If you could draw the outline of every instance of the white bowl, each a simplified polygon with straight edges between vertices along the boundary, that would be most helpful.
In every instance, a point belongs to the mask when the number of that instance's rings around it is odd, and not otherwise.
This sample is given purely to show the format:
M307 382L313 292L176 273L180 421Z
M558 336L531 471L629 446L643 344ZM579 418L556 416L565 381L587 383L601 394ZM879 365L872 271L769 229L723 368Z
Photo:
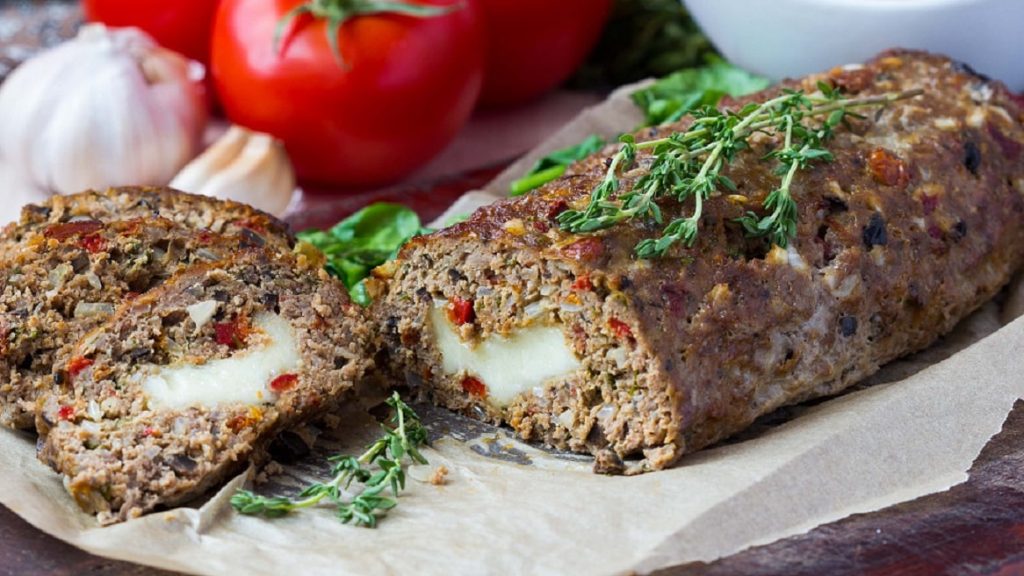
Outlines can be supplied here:
M1014 91L1024 90L1024 0L683 0L692 15L721 53L734 64L772 78L796 77L827 70L838 65L865 61L884 49L897 47L922 49L946 55L966 63L981 73L1003 81Z

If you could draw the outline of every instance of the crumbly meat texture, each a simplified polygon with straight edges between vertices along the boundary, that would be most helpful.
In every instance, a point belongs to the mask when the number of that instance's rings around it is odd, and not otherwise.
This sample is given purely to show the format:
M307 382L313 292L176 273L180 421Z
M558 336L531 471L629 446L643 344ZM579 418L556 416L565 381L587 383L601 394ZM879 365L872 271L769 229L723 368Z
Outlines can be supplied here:
M110 317L119 303L145 292L191 264L226 259L242 247L265 244L264 240L254 240L254 234L221 234L195 229L184 223L152 216L112 222L81 218L32 226L21 232L19 241L5 251L0 278L0 425L30 429L34 424L34 410L38 394L61 384L66 375L61 367L80 337Z
M116 187L101 191L90 190L75 194L53 196L45 202L24 206L19 221L7 225L0 234L0 259L27 234L50 225L83 219L106 221L159 217L168 219L194 229L203 229L212 232L252 236L252 242L263 242L291 246L294 241L287 224L246 204L183 192L165 187Z
M343 400L355 381L372 366L373 331L360 308L350 303L345 288L322 271L319 260L249 249L226 263L195 266L121 309L114 318L82 339L68 365L69 380L62 395L52 394L39 401L40 458L64 476L65 486L80 506L106 524L138 516L160 505L173 505L195 497L248 463L264 457L264 447L278 432L324 412ZM281 357L281 347L294 358L290 368L260 374L258 399L247 402L224 397L223 390L251 379L252 362L259 366L267 356ZM178 406L151 387L155 375L166 378L179 369L192 370L185 386L211 400L192 401ZM200 376L203 367L213 371L211 376Z
M759 140L724 171L740 190L734 195L717 195L706 201L698 238L693 248L676 247L663 259L637 260L634 245L660 232L660 225L636 219L592 235L572 235L560 230L554 218L568 207L581 207L604 174L609 149L574 166L565 177L529 195L482 208L464 223L410 242L396 261L377 270L373 290L382 293L374 308L391 368L412 387L440 404L510 426L524 439L596 455L596 471L629 473L666 467L683 455L730 436L780 406L835 393L875 372L883 364L928 345L998 291L1024 260L1024 133L1021 103L1005 87L943 57L910 51L889 51L862 66L846 67L785 84L812 93L821 79L858 96L922 88L924 93L839 128L828 147L836 159L799 172L791 189L799 206L798 231L786 250L746 236L736 219L759 206L779 178L762 156L772 141ZM489 384L467 369L447 372L429 309L445 310L449 327L469 350L536 326L558 327L580 368L523 391L507 404L491 402ZM637 134L642 141L687 128L687 121ZM665 201L662 206L666 222L690 210ZM778 88L725 104L730 107L779 94ZM626 190L651 157L641 152L638 170L627 175Z

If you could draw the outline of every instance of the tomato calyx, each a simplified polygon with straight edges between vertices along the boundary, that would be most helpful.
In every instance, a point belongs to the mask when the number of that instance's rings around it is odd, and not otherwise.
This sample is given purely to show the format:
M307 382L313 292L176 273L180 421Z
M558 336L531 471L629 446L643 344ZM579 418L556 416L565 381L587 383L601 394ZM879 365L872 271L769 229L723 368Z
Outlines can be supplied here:
M341 27L347 21L360 16L380 14L397 14L417 18L428 18L446 15L464 7L461 1L447 6L422 5L400 0L308 0L286 13L277 23L274 33L273 44L275 53L281 54L284 37L291 23L300 16L307 14L327 21L327 38L332 52L339 66L346 70L350 68L342 56L339 43L339 35Z

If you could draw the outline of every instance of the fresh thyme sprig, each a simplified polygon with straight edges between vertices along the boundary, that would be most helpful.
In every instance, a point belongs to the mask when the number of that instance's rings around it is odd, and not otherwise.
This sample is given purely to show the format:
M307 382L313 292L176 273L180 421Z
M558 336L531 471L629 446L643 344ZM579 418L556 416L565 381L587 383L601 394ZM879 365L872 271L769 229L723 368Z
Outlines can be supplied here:
M427 433L415 412L394 393L386 402L393 412L387 424L381 424L385 434L372 444L358 457L339 455L330 457L332 479L325 483L312 483L294 498L261 496L247 490L239 490L231 497L231 504L240 513L250 515L262 515L268 518L280 517L296 510L315 506L326 498L336 506L336 516L344 523L354 521L356 525L375 527L379 518L397 505L397 496L405 486L405 459L421 464L428 463L418 449L427 443ZM346 500L344 492L355 482L363 484L363 490L351 500ZM383 494L389 489L391 493L390 497Z
M766 237L783 247L795 235L797 211L790 189L796 172L819 160L830 160L833 156L823 147L835 129L855 109L886 104L922 94L919 90L857 98L846 98L828 84L819 83L819 92L809 95L799 91L789 91L761 103L752 103L735 112L706 107L693 111L694 121L688 130L657 139L638 143L629 135L621 139L622 147L609 161L605 176L592 192L587 206L580 210L566 210L557 218L562 229L575 233L590 233L635 218L649 218L660 224L664 223L658 200L672 199L681 204L693 199L693 211L687 216L674 219L664 227L661 236L640 241L635 249L640 258L661 257L677 242L691 247L696 240L704 202L722 188L735 192L737 186L721 171L740 151L749 148L748 139L757 132L769 135L784 134L783 146L767 154L764 158L777 160L782 183L763 201L769 216L760 219L751 212L739 220L749 234ZM650 149L653 157L645 174L639 177L628 191L620 194L622 176L635 167L638 151ZM826 117L820 126L810 126L809 118Z

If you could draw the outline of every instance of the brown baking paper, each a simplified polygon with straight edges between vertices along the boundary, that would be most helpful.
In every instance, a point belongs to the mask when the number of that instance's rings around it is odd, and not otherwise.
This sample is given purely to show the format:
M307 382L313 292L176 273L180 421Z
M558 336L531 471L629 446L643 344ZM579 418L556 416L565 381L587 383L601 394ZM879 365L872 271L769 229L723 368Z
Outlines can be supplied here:
M231 493L251 480L245 475L235 478L206 502L103 528L73 506L58 477L34 458L34 437L5 430L0 433L0 501L40 529L93 553L181 571L208 574L622 574L720 557L859 512L866 512L947 488L964 480L970 464L1024 392L1024 320L1012 321L1024 307L1024 292L1019 281L931 349L891 365L855 391L828 401L785 409L766 418L728 444L690 455L671 470L626 478L593 475L587 458L543 451L514 441L507 432L432 408L417 406L435 439L425 454L431 464L410 469L409 485L397 508L374 530L339 524L325 507L274 520L238 516L228 504ZM622 90L605 103L586 112L499 179L486 191L467 195L449 211L456 215L500 196L510 180L544 151L575 142L590 133L609 135L635 127L640 118ZM324 456L338 452L357 453L379 433L374 422L361 411L340 416L341 427L318 436L315 454L273 476L256 490L277 494L327 476ZM438 465L451 471L444 486L428 482Z

